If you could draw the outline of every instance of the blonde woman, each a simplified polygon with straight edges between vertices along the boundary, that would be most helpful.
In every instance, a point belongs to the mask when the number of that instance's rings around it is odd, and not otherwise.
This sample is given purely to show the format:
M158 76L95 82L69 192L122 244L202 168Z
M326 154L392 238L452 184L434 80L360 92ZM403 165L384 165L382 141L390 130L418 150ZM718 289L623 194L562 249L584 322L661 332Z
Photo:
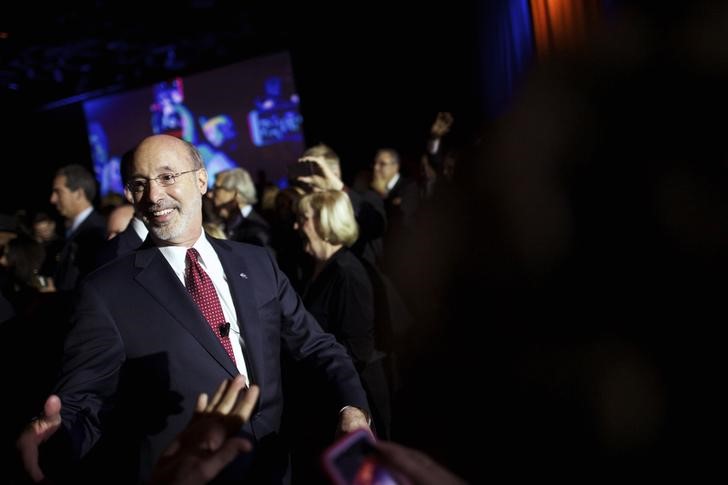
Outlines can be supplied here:
M376 348L374 330L374 299L372 286L365 268L349 249L358 238L358 227L349 197L343 191L324 191L307 194L299 201L297 226L305 241L305 251L315 259L315 266L313 275L304 292L304 305L316 318L325 331L332 333L348 350L360 375L369 399L376 431L380 437L387 437L389 432L390 400L382 359L385 355Z

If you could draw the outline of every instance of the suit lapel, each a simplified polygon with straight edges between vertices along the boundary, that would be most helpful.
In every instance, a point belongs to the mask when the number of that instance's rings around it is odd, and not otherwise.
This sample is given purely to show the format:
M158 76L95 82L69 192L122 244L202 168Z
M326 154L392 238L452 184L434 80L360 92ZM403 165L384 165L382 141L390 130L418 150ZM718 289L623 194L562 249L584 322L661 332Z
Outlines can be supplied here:
M199 342L211 356L232 376L237 376L239 372L216 337L212 332L197 306L189 296L185 288L160 252L149 243L149 238L136 254L135 266L140 269L135 278L167 312Z
M223 241L208 238L219 257L225 272L235 308L244 342L243 352L246 358L246 364L249 370L251 383L263 382L264 364L262 358L262 339L260 322L258 314L258 306L254 294L254 281L255 275L250 274L242 258L233 251L230 245Z
M140 247L143 242L138 235L134 229L132 224L130 223L125 230L120 233L117 237L119 241L120 252L129 252L134 250Z

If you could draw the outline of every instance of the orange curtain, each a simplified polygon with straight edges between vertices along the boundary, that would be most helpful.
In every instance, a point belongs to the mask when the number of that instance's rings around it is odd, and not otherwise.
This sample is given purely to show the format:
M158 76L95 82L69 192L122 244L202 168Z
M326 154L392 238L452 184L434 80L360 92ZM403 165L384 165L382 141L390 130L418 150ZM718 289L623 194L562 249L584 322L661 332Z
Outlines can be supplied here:
M600 17L602 4L601 0L530 0L535 42L537 55L541 60L555 53L569 52L580 49L585 45L588 33Z

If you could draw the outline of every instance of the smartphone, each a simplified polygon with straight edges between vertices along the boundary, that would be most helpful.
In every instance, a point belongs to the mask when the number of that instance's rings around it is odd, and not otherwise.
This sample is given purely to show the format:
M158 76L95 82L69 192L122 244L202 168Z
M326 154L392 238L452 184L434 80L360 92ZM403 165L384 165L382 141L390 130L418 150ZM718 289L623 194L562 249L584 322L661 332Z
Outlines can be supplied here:
M322 455L322 466L334 485L407 485L408 482L382 464L378 458L373 444L375 440L367 430L359 429L344 436L324 451Z
M321 170L317 163L310 161L301 161L289 165L288 170L289 179L294 180L302 176L322 175Z

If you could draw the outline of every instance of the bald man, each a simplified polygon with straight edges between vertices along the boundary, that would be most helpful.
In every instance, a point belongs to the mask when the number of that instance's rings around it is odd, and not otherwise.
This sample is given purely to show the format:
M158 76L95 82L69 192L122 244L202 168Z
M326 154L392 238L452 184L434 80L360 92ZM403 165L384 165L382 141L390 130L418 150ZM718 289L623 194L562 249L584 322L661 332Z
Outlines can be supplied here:
M127 228L134 216L134 207L130 204L122 204L111 211L107 218L107 239L111 239L117 236Z

